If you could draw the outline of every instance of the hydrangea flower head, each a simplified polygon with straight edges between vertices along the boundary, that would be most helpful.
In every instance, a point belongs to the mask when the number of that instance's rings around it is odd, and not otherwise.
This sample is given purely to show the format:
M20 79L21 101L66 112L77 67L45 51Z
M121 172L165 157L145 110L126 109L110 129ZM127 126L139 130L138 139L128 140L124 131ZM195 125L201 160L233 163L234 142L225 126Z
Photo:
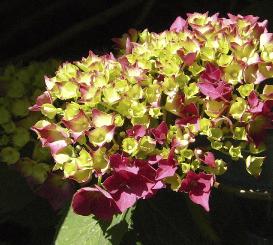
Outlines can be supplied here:
M47 89L38 99L32 110L39 111L46 117L31 127L38 135L44 147L49 147L56 163L54 170L63 170L65 178L70 178L80 183L88 184L92 177L97 185L81 189L75 194L72 205L76 213L84 215L94 214L98 217L109 218L115 213L122 212L133 205L138 200L152 197L160 189L167 188L188 193L191 200L209 210L209 198L216 176L224 173L233 161L245 161L246 170L255 177L259 176L264 158L264 142L267 130L272 128L273 85L261 83L266 79L273 77L273 34L267 32L266 21L260 22L258 17L227 14L229 18L223 18L216 14L211 16L207 13L187 13L187 18L177 17L169 29L159 33L154 33L147 30L140 32L132 29L121 38L114 38L120 52L116 57L112 54L99 56L90 51L88 57L76 62L63 64L57 71L55 76L46 78ZM223 154L227 156L228 163L222 159Z

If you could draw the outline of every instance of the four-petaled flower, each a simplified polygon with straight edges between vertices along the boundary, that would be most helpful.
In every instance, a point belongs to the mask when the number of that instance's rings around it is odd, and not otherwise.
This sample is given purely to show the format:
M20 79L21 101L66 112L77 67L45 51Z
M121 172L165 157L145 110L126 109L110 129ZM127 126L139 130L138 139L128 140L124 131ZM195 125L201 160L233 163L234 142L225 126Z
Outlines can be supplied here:
M200 205L207 211L209 211L209 198L210 194L214 181L214 177L213 175L204 173L205 172L196 173L192 171L189 171L184 179L183 179L181 184L180 191L189 193L189 198L195 203Z

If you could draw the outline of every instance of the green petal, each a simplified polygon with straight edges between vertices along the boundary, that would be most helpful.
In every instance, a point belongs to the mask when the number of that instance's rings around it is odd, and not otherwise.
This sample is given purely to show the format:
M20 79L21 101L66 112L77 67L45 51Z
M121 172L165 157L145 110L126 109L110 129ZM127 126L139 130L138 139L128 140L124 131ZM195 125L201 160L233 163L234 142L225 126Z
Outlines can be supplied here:
M258 157L248 156L246 160L246 168L248 173L256 177L260 176L262 170L262 166L264 162L265 157Z
M137 140L131 137L129 137L124 139L123 138L122 145L123 151L126 152L131 155L136 155L138 151L138 144Z

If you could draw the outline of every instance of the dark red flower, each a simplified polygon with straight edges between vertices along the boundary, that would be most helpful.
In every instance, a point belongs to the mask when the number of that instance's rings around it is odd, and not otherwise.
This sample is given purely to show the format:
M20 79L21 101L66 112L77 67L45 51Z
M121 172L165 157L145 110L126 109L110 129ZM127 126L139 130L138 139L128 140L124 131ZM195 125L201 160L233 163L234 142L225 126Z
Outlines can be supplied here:
M209 198L210 194L213 184L214 180L214 176L210 174L207 174L203 172L199 173L198 174L192 171L189 171L186 176L182 181L180 189L180 191L189 193L189 196L191 200L195 203L200 205L207 211L209 211Z
M272 114L271 117L269 117L267 115L263 115L261 114L257 116L254 119L249 122L246 128L247 130L249 140L255 144L257 146L258 146L262 143L263 143L266 136L266 133L268 129L272 129L273 128L272 123Z
M116 203L113 198L109 193L98 186L93 186L95 187L88 187L82 188L75 193L72 200L72 207L75 213L79 214L80 215L87 216L91 214L94 214L97 218L105 220L107 220L111 219L114 214L120 213L120 210L116 204Z
M139 168L138 174L143 176L150 180L152 182L156 181L155 180L156 175L156 171L147 161L138 159L135 159L134 162L135 166Z
M148 163L147 161L143 160L136 160L135 163L135 165L139 167L139 174L145 177L152 183L153 183L153 187L144 195L143 199L146 199L151 197L154 196L159 189L165 188L165 184L161 180L157 180L157 170Z
M210 63L206 66L206 70L201 74L200 79L201 81L197 84L202 94L209 97L214 100L219 99L225 100L229 100L231 95L232 89L231 85L222 80L221 81L222 72L219 68Z
M186 55L183 49L179 49L177 52L177 53L179 56L187 66L189 66L193 64L195 60L197 55L196 52L192 52L187 54Z
M143 176L139 174L135 174L124 170L119 170L121 171L115 172L104 181L103 185L109 192L113 197L117 205L121 212L125 211L129 207L133 206L138 199L143 198L147 195L152 192L151 190L154 185L150 180Z
M146 135L146 127L142 125L137 125L133 126L133 128L126 130L127 135L131 137L133 137L138 140L140 138Z
M190 103L190 104L183 106L179 114L180 114L180 118L176 120L176 124L181 125L186 125L188 123L192 124L196 124L198 122L199 116L199 112L197 107L194 103Z
M214 154L211 152L206 152L202 158L201 159L202 162L209 166L213 168L216 167Z
M222 72L219 67L218 67L211 63L208 63L206 66L206 70L201 74L200 78L202 82L206 82L209 83L221 80Z
M106 179L103 184L106 189L110 192L117 204L120 210L123 211L130 207L134 205L137 200L141 198L144 199L150 197L155 194L157 190L164 187L164 185L161 181L156 179L157 175L157 171L146 160L136 159L132 160L120 154L115 154L110 157L110 166L114 169L113 174Z
M133 164L132 163L129 158L117 153L118 154L114 154L109 157L110 165L113 169L116 172L120 172L118 171L125 170L131 172L135 174L137 174L139 170L139 167L138 167Z
M167 122L162 121L156 128L151 129L151 132L157 142L157 143L162 144L164 144L165 140L166 140L168 131L168 127L166 123Z
M256 91L252 91L248 97L248 103L250 107L249 111L254 114L261 113L263 111L264 103L260 101L259 100L259 99L256 93L254 92Z

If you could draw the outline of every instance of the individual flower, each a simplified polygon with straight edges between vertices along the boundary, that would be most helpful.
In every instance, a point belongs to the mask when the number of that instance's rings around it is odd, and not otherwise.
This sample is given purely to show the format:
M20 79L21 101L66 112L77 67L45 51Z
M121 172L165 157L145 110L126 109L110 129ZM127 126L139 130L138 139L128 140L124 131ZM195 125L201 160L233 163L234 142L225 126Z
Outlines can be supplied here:
M207 64L206 70L202 73L200 77L201 81L199 83L198 81L198 86L202 94L209 97L210 99L214 100L218 99L227 100L230 98L232 89L230 85L221 79L221 70L210 63L208 66Z
M174 154L175 148L172 148L169 154L167 159L162 159L158 161L158 168L156 171L156 178L157 180L161 180L167 177L171 177L174 176L177 169L176 162L174 158Z
M206 152L202 158L201 159L202 162L207 165L213 168L216 167L215 158L214 154L211 152Z
M42 121L37 122L31 129L37 134L41 141L43 147L48 147L50 148L53 155L57 153L71 143L71 139L69 137L69 133L63 128L53 123L51 123L45 120L40 120Z
M189 193L189 198L195 203L200 205L207 211L209 211L209 199L214 180L214 176L210 174L207 174L203 172L198 173L198 174L192 171L189 171L186 176L182 181L180 189L180 191Z
M155 139L157 143L162 144L164 144L165 140L166 140L168 131L168 127L166 123L167 122L162 121L156 128L151 129L151 132Z
M34 106L29 107L29 110L34 111L40 111L42 105L45 104L52 104L52 99L50 93L47 91L45 91L42 95L38 96L36 100L36 104L32 105Z
M146 127L143 125L136 125L131 128L126 130L127 135L131 137L133 137L138 140L139 139L146 135Z
M112 195L116 202L118 206L122 212L128 208L134 205L137 200L141 198L145 198L151 195L155 192L153 189L159 183L156 179L156 173L155 169L150 166L146 161L137 159L131 160L128 158L119 154L115 154L110 157L110 165L113 169L113 174L106 179L103 183L103 185Z
M98 186L93 186L95 187L85 187L78 190L74 195L72 201L72 207L75 213L85 216L92 214L94 214L97 218L105 220L108 220L112 218L114 214L120 213L120 211L116 203L113 198L109 193Z
M143 198L150 192L154 184L150 182L147 178L139 174L135 174L131 172L125 170L121 170L114 173L106 179L103 183L103 185L111 194L116 202L117 205L122 212L128 208L133 206L138 199Z

